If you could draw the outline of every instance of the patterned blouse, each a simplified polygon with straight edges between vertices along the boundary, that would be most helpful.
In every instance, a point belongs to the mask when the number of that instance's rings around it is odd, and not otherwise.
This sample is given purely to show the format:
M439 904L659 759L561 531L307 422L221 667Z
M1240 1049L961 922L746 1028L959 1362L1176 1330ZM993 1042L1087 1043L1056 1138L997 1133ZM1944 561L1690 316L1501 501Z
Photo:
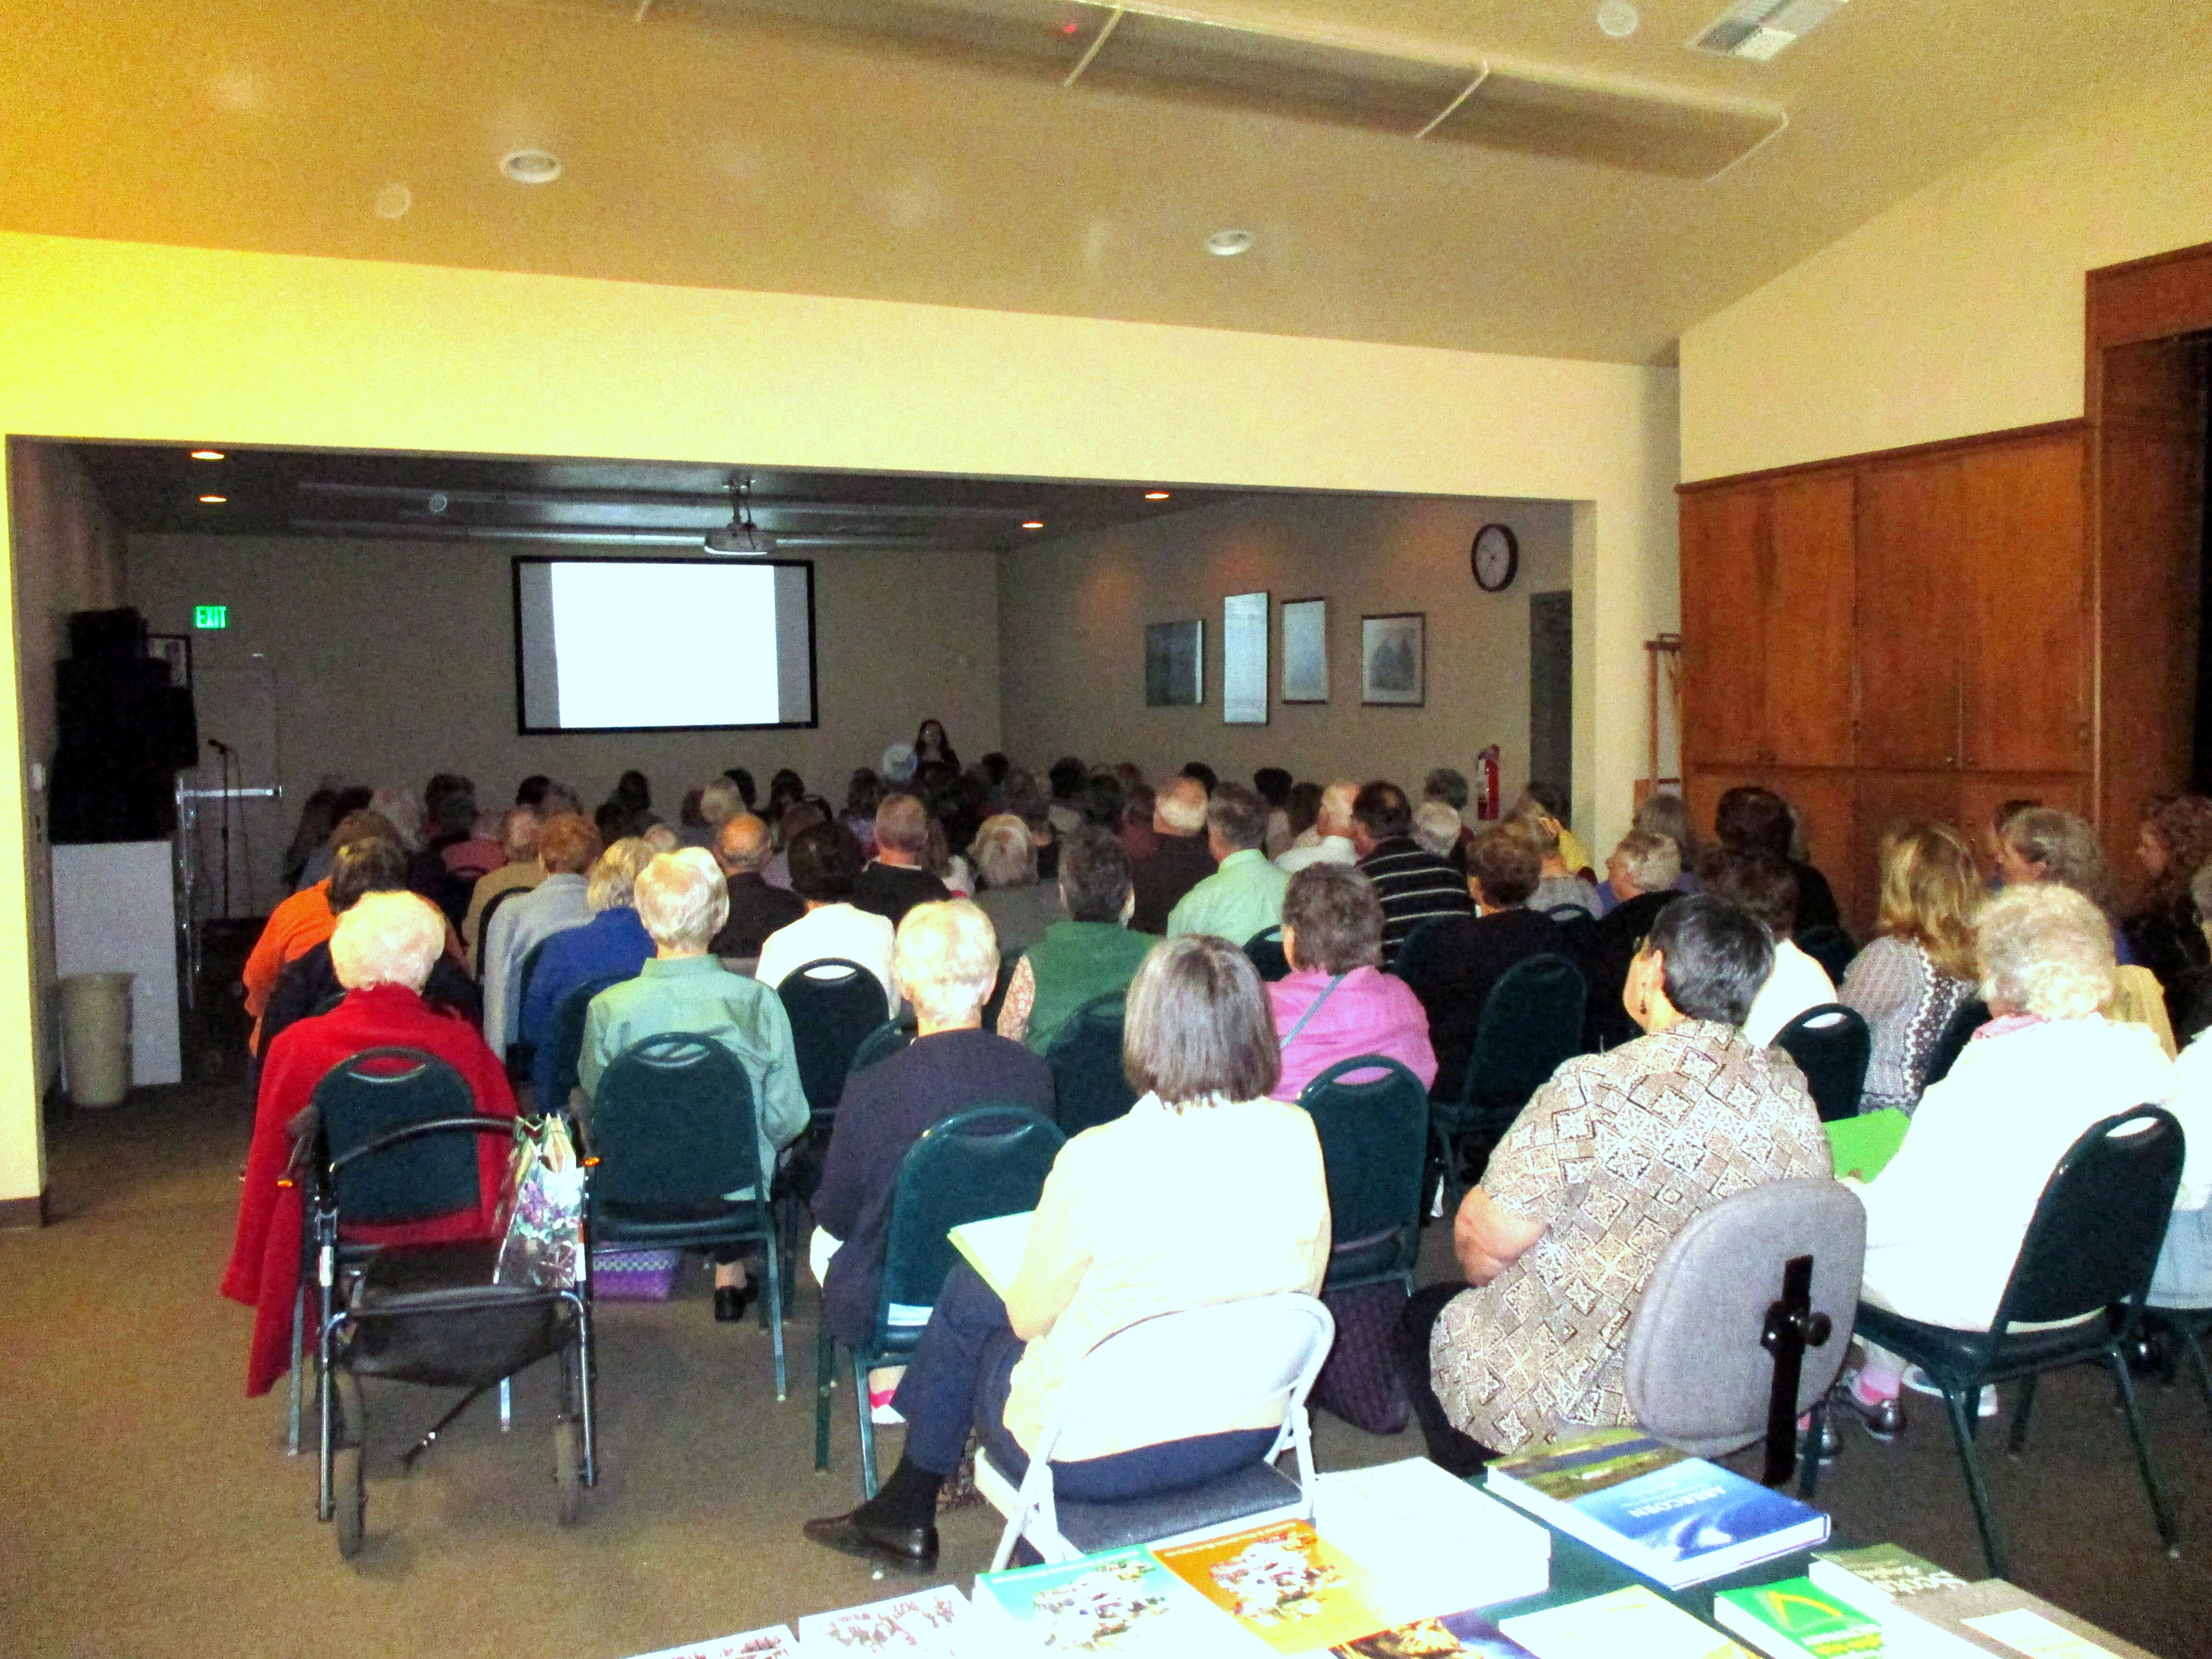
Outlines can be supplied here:
M1861 1111L1893 1107L1910 1114L1916 1109L1936 1046L1954 1014L1975 990L1972 984L1937 972L1924 948L1914 940L1886 936L1870 942L1853 958L1838 992L1838 1000L1859 1012L1869 1024L1873 1044L1862 1098Z
M1691 1019L1601 1054L1569 1060L1532 1099L1493 1154L1482 1187L1509 1213L1547 1224L1547 1233L1492 1284L1455 1297L1437 1322L1431 1349L1434 1389L1454 1426L1487 1447L1509 1455L1594 1427L1630 1425L1622 1362L1630 1322L1665 1244L1694 1216L1735 1193L1769 1182L1832 1174L1829 1146L1802 1074L1783 1050L1753 1048L1732 1025Z

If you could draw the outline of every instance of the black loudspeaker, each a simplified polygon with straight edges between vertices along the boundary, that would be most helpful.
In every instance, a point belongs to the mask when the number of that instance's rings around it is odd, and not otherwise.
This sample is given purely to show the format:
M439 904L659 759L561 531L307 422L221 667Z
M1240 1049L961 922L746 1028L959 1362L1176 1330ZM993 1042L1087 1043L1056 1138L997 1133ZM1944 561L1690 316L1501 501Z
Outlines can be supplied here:
M171 686L167 662L143 658L63 662L57 665L58 746L50 795L50 840L58 844L166 839L174 830L173 774L178 765L178 690ZM190 693L181 693L188 718Z
M144 617L133 607L71 612L69 623L71 656L82 661L136 659L146 656L148 629Z

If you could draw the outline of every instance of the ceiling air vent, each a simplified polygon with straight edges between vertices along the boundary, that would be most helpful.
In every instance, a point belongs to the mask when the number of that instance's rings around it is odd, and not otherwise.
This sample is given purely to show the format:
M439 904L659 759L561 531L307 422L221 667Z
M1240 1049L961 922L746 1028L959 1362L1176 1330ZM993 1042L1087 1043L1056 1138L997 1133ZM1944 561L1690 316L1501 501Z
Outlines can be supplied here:
M1838 11L1846 0L1741 0L1688 44L1693 50L1765 63Z

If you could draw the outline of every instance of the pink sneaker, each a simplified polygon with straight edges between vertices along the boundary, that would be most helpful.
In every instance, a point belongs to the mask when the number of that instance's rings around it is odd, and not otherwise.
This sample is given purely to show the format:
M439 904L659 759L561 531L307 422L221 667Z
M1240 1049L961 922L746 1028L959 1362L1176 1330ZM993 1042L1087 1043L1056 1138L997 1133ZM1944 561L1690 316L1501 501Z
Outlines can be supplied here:
M893 1388L870 1390L870 1420L874 1425L885 1426L902 1425L905 1420L891 1404L896 1390Z

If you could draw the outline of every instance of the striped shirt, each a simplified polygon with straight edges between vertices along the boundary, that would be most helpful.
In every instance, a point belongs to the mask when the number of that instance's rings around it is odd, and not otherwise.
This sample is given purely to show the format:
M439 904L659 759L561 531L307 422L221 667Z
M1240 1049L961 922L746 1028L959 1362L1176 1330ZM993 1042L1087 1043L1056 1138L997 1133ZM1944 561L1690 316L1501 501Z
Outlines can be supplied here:
M1407 936L1423 921L1439 917L1468 916L1474 913L1468 882L1443 860L1426 851L1409 836L1396 836L1380 842L1358 866L1376 891L1384 912L1383 943L1384 967L1389 968Z

